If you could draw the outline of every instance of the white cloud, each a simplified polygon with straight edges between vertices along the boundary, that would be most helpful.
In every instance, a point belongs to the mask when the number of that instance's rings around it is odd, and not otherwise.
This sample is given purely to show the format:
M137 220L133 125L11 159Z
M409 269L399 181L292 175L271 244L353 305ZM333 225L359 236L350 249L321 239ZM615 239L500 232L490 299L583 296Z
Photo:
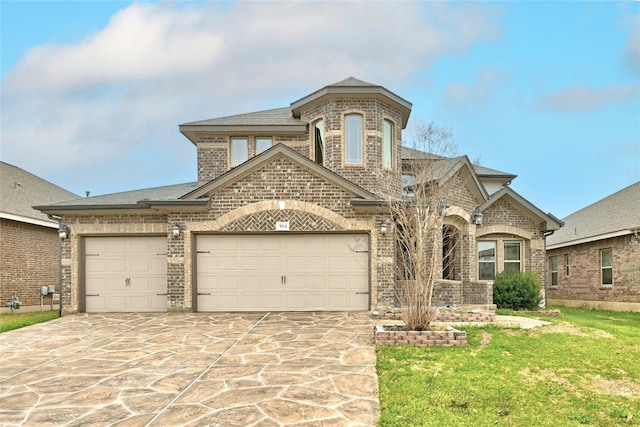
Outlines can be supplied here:
M2 80L2 159L47 177L66 177L53 182L80 193L89 188L93 194L117 188L125 189L176 182L181 177L195 178L195 157L193 147L177 130L178 123L286 105L324 85L353 76L392 88L417 70L429 67L441 56L463 52L475 43L494 40L499 34L490 8L470 4L370 2L288 2L186 3L135 3L115 14L105 28L74 44L48 44L33 48Z
M496 91L500 78L497 71L493 68L487 67L482 69L474 82L470 84L462 83L457 83L450 86L446 89L443 98L444 104L448 107L456 110L469 112L481 110L489 104Z
M546 109L557 111L588 111L603 107L612 104L622 103L640 97L640 89L637 84L622 84L601 88L594 88L581 84L576 84L546 95L538 103L539 107Z

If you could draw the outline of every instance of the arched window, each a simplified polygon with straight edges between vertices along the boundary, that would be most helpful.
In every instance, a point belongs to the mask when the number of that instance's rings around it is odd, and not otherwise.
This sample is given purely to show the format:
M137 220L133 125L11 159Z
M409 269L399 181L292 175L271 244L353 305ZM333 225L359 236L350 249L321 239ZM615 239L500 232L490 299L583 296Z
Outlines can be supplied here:
M363 132L362 127L363 123L362 116L358 114L349 114L345 116L345 164L363 164Z

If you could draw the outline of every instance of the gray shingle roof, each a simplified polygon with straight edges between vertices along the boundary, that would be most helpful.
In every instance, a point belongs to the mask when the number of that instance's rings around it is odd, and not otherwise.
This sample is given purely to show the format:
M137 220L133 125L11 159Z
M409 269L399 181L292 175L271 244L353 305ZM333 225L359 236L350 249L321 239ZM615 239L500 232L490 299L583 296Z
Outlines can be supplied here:
M618 235L630 234L635 230L640 229L640 182L637 182L574 213L564 218L564 227L548 237L547 241L549 249L593 241Z
M77 199L81 197L20 168L4 162L0 162L0 216L26 222L31 220L42 221L57 225L56 221L51 220L44 214L31 207L37 205Z
M158 187L121 192L72 200L48 205L40 204L39 208L46 208L50 211L63 207L85 209L93 207L100 208L122 206L120 207L135 206L140 202L145 200L162 201L176 201L183 195L197 188L198 182L187 183Z
M192 126L196 125L211 126L249 126L272 125L296 125L305 124L298 119L294 118L289 107L275 109L235 115L198 121L183 124L180 126Z

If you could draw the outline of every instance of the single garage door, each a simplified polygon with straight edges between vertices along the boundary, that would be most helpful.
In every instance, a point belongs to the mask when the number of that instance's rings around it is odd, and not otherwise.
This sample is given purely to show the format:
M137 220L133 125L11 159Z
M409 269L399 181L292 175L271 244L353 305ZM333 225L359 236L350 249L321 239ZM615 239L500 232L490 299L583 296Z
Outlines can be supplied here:
M367 310L369 306L369 282L368 253L369 243L367 235L319 234L302 235L298 234L276 234L272 235L202 235L197 237L196 293L198 311L320 311Z
M85 280L86 312L158 312L167 310L167 284L166 237L90 237L85 239Z

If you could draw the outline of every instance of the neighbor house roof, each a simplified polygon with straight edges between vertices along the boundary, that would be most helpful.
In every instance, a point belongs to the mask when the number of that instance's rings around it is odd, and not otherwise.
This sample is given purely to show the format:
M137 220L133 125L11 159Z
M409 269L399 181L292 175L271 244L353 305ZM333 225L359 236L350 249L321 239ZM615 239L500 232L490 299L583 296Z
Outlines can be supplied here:
M564 218L565 226L547 239L547 249L554 249L623 235L632 234L640 232L640 182L637 182L574 213Z
M58 227L58 222L50 219L46 215L34 209L33 206L39 204L52 203L80 198L81 197L20 168L4 162L0 162L0 218L7 219L54 228Z

